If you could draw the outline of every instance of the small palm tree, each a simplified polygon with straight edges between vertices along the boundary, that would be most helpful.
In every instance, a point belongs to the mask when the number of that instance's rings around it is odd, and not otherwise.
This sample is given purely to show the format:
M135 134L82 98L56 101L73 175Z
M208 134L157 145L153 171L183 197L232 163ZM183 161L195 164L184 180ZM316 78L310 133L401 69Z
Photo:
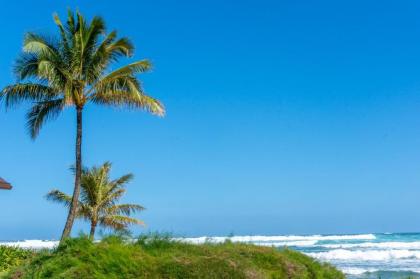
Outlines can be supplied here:
M125 231L129 225L135 224L144 225L143 221L128 216L134 213L145 209L141 206L136 204L117 204L118 200L124 195L126 191L125 187L128 182L132 180L133 176L131 173L114 180L110 180L110 175L111 163L107 162L101 166L82 170L81 185L81 192L76 213L76 218L81 218L89 221L91 225L90 233L90 237L93 241L97 225L107 228L110 228L119 231ZM72 197L58 190L52 190L45 197L51 201L61 203L68 207L71 206Z
M54 19L60 34L57 38L49 37L34 33L27 33L24 38L23 52L16 62L15 71L18 79L18 83L5 87L0 94L0 100L4 101L6 107L11 107L23 101L33 101L33 106L27 114L27 125L32 139L36 138L41 128L46 121L57 118L64 109L71 107L75 109L76 114L75 185L67 219L62 236L62 240L70 235L75 217L80 190L80 185L82 166L82 118L84 109L88 103L118 107L125 107L137 109L143 109L156 115L163 116L165 112L162 104L157 100L145 94L136 75L148 71L151 67L149 60L143 60L132 63L112 71L109 67L123 57L131 57L135 48L127 38L117 38L117 32L113 31L107 34L104 21L101 17L94 17L89 23L78 11L75 16L70 10L66 21L64 25L58 16L54 14Z

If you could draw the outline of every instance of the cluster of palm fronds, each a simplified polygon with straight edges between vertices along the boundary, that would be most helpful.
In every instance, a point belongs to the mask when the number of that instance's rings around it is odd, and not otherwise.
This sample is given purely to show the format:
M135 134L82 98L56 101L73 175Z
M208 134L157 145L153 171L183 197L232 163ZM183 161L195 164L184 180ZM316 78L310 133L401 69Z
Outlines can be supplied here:
M126 231L127 227L132 224L136 224L143 225L143 222L137 219L128 217L133 213L143 210L142 206L135 204L117 204L118 200L126 193L125 185L132 180L133 176L131 173L114 180L110 180L110 175L111 163L107 162L103 166L82 169L81 192L77 210L76 217L84 219L91 223L90 238L93 239L98 225L104 227L112 228L118 231ZM48 200L61 203L70 208L72 197L58 190L52 190L46 196Z
M17 60L14 69L19 82L3 89L2 94L6 106L9 107L26 100L35 101L34 105L28 113L28 127L32 137L36 137L45 121L57 117L64 108L70 106L82 108L89 102L114 106L125 106L145 109L157 115L164 115L164 110L160 102L145 94L136 75L147 71L152 67L148 60L143 60L132 63L110 72L107 71L113 62L117 62L122 57L129 57L133 54L134 46L127 37L118 39L116 30L106 34L105 23L101 17L95 17L88 23L80 13L74 14L69 12L67 22L64 26L58 16L54 16L55 22L59 29L61 35L56 38L34 33L27 33L24 38L23 52Z

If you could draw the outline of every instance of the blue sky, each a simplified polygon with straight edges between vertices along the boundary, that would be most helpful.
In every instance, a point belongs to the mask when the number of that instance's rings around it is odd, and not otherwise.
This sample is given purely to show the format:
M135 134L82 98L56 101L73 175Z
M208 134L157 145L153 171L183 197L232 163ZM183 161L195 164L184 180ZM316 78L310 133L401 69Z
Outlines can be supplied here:
M167 116L162 119L138 112L88 106L85 115L84 161L88 166L110 160L114 165L114 177L130 172L136 174L125 201L142 203L147 209L141 216L149 226L143 230L162 230L184 235L248 234L335 233L420 231L420 3L416 1L315 1L123 1L121 6L114 1L36 1L22 0L3 3L0 15L2 20L0 52L0 87L15 81L11 71L13 61L21 48L23 34L27 31L56 32L51 15L56 11L64 17L67 7L78 8L87 16L100 15L106 19L109 29L117 29L121 35L130 37L137 47L134 59L149 58L154 64L154 71L141 77L148 92L163 101L167 108ZM73 179L68 169L74 159L75 114L69 109L58 120L47 124L36 141L31 141L25 129L25 105L14 111L0 112L1 146L0 175L15 184L13 191L0 192L0 239L59 238L67 212L58 205L49 203L42 198L49 189L57 187L71 193ZM78 222L75 233L87 227Z

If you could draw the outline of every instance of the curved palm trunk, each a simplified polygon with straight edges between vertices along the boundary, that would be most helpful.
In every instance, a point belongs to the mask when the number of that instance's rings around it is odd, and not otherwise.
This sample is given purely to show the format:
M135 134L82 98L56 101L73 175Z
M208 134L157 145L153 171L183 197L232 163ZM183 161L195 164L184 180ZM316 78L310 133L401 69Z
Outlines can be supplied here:
M82 140L82 113L83 107L77 107L77 124L76 147L76 154L75 177L75 183L73 195L67 219L62 235L61 240L69 237L71 232L74 221L75 220L78 203L80 193L80 189L82 166L82 156L81 152Z
M94 238L96 229L97 223L93 221L91 223L90 235L89 237L93 242Z

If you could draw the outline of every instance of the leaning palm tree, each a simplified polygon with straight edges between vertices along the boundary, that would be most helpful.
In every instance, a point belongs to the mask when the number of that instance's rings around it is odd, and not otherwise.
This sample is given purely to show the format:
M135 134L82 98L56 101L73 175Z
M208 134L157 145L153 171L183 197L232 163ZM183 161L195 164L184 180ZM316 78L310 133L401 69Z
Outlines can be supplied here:
M120 57L128 57L132 56L134 48L131 42L126 38L117 38L117 31L106 33L104 20L100 17L94 17L89 23L79 12L75 14L69 10L66 24L63 24L57 14L53 15L60 34L56 38L34 33L27 33L24 38L23 52L17 60L14 69L18 79L18 83L5 87L0 94L0 99L4 102L6 107L11 107L23 101L32 101L33 105L27 115L27 125L32 139L36 138L41 128L46 121L57 118L64 109L71 107L75 109L77 128L76 133L75 180L74 189L67 219L62 236L62 240L70 235L76 214L79 195L82 166L82 117L84 109L88 103L118 107L124 107L146 110L156 115L163 116L165 112L162 104L157 100L145 94L136 75L147 71L152 67L148 60L143 60L132 63L114 70L110 70L112 64L119 61Z
M110 180L110 174L111 164L108 161L101 166L88 169L82 169L81 186L81 191L80 198L76 212L76 218L81 218L89 221L91 226L90 233L90 237L93 241L97 225L107 228L110 228L119 231L125 231L129 225L136 224L143 225L144 223L137 219L129 217L132 213L134 213L145 209L141 206L136 204L117 204L118 200L124 195L126 191L125 187L128 182L132 180L133 176L131 173L114 180ZM46 198L52 201L61 203L68 207L71 206L72 197L58 190L52 190L47 194Z

